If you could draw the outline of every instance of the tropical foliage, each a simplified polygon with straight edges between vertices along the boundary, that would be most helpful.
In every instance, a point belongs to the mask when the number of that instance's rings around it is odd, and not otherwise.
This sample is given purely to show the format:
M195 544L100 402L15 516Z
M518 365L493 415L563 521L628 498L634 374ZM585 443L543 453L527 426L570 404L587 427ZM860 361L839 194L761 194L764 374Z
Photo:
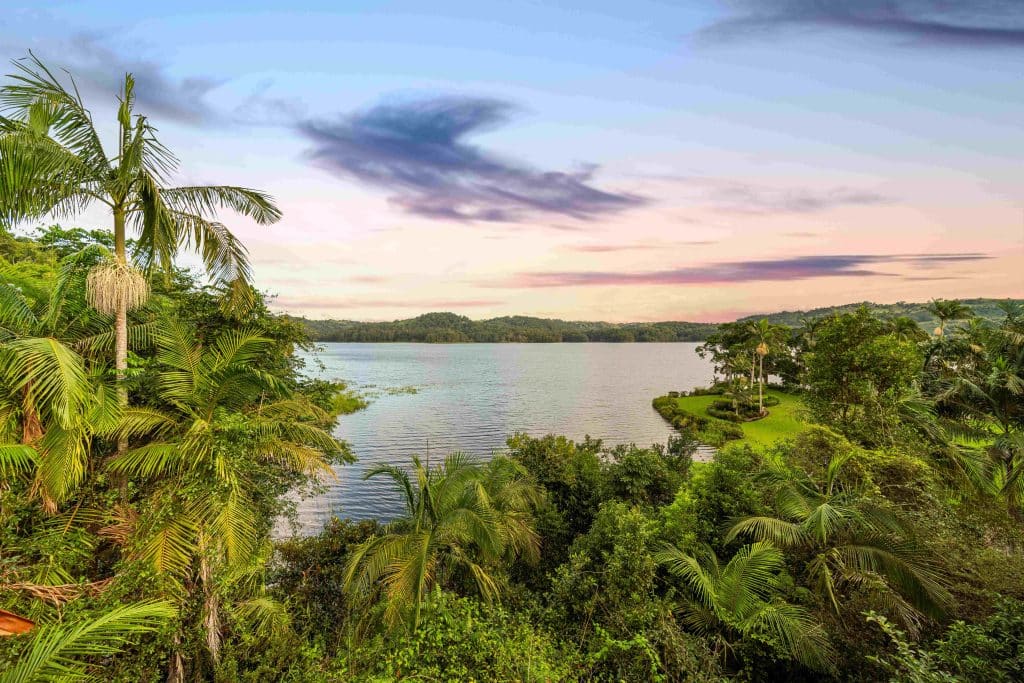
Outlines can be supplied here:
M417 459L370 468L367 478L388 480L404 505L391 522L334 520L315 536L284 538L296 498L314 490L353 457L335 434L337 415L364 406L340 383L307 377L308 331L303 322L272 314L250 286L244 249L214 216L222 208L271 224L280 214L265 194L236 187L172 188L176 164L147 119L134 113L133 80L126 77L117 110L117 154L107 154L74 83L30 57L0 89L0 219L19 231L0 230L0 616L30 631L0 638L0 681L107 680L114 682L482 680L533 681L1014 681L1024 676L1024 408L1024 314L1011 301L975 317L971 302L935 301L929 309L896 304L884 316L865 307L790 322L789 314L720 325L701 348L725 383L653 402L680 433L665 445L608 447L599 440L512 435L506 452L485 460L454 453L437 464ZM509 318L479 323L444 314L367 328L339 323L337 334L437 341L675 340L712 332L673 324L618 326ZM76 217L90 204L109 208L113 231L51 225L26 236L27 220ZM198 250L208 271L200 276L173 264L181 249Z

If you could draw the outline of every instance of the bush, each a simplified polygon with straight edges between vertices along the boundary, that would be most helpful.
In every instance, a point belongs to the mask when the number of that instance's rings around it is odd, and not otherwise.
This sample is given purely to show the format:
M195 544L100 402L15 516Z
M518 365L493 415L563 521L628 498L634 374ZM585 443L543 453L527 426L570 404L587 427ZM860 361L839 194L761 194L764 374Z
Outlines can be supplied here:
M698 440L709 445L719 447L731 440L743 439L744 433L739 426L726 421L694 414L680 407L677 400L667 396L663 396L653 399L652 405L657 412L678 431L684 434L692 433Z
M683 392L683 395L693 396L714 395L719 395L723 393L724 389L722 384L716 384L708 388L700 387L695 388L688 392Z
M375 521L356 522L333 518L319 534L312 537L288 540L278 544L268 583L273 586L276 594L291 604L296 624L305 633L329 638L341 628L351 607L343 589L345 564L352 549L379 531L379 524Z
M968 681L983 681L997 683L1024 680L1024 602L1003 598L997 602L995 613L980 624L969 624L959 621L950 626L945 636L937 645L936 658L946 669Z
M613 496L631 503L653 505L659 505L670 502L686 471L671 467L663 452L653 449L642 449L631 445L617 447L609 453L610 461L606 468L609 492Z
M553 638L521 617L509 614L499 607L486 607L473 600L438 591L430 598L419 629L411 634L404 633L384 643L371 664L374 675L387 680L405 679L427 681L502 681L541 682L571 679L572 661L562 656ZM369 647L359 651L360 656L368 655Z

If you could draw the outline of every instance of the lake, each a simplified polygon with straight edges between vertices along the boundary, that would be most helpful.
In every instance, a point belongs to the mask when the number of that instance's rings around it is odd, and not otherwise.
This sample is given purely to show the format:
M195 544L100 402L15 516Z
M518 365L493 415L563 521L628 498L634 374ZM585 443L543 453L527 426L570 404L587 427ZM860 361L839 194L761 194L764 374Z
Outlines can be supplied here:
M485 457L504 450L506 438L516 431L538 436L557 433L580 441L588 434L610 445L630 442L645 446L665 442L673 431L651 407L651 399L670 390L688 390L711 382L712 365L695 354L697 343L568 344L460 344L456 345L325 343L309 364L309 372L328 379L344 379L373 401L366 409L340 418L335 435L349 442L359 462L337 468L338 480L328 482L327 493L298 502L300 533L315 533L333 515L355 519L390 519L401 510L400 498L391 491L385 478L362 481L363 472L377 463L408 464L413 454L436 461L455 449Z

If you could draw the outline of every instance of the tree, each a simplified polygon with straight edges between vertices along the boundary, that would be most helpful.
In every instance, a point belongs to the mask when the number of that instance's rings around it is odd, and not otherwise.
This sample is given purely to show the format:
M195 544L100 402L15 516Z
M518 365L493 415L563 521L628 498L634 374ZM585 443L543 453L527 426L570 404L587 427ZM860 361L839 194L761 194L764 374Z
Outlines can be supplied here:
M1006 319L999 327L967 326L961 332L963 344L951 345L959 351L940 366L937 397L940 413L956 422L964 436L988 444L984 449L991 465L987 478L998 491L1006 497L1012 512L1019 517L1024 499L1024 321L1015 307L1008 306Z
M869 438L874 428L860 429L859 421L873 416L865 413L865 406L877 404L880 399L895 404L913 390L923 363L921 352L914 342L897 340L884 322L873 317L865 306L855 312L834 316L823 321L816 329L814 347L803 354L805 366L803 382L807 389L806 402L817 419L849 433L859 431Z
M753 342L757 342L754 351L757 357L758 379L758 394L759 414L764 416L764 388L767 378L765 372L765 358L771 353L786 349L785 343L789 335L789 330L786 326L773 325L766 318L753 322L749 322L748 332Z
M494 571L495 565L521 555L535 560L539 552L539 540L533 528L532 511L540 499L540 492L521 465L506 457L497 457L485 466L459 453L452 453L440 467L429 468L414 456L411 474L394 465L380 465L370 470L364 477L387 476L404 497L406 516L386 526L383 533L362 544L351 554L346 571L345 590L366 594L380 580L388 601L386 617L394 625L400 616L408 615L408 624L413 631L418 628L423 601L433 586L442 584L460 570L470 579L485 600L490 601L499 597L502 588Z
M930 302L925 309L939 320L939 326L935 329L936 336L943 337L946 326L950 321L970 318L973 314L972 309L961 302L956 300L947 300L937 299Z
M74 490L85 474L93 429L99 423L116 419L117 407L112 399L111 387L105 386L101 367L91 366L85 360L101 354L110 348L109 318L89 309L85 301L85 277L89 264L95 262L96 250L88 250L64 257L49 289L29 292L14 283L18 276L12 268L0 269L0 393L0 422L6 423L7 428L0 427L0 443L17 441L40 452L34 490L41 495L45 507L51 511ZM134 325L128 331L135 341L144 341L148 328Z
M222 223L216 220L218 210L228 208L263 225L275 223L282 215L268 194L235 186L168 187L167 181L178 168L178 160L159 140L147 117L135 114L134 77L126 74L117 109L117 154L109 156L72 78L69 89L34 55L14 62L16 71L0 89L0 188L0 223L52 216L62 218L75 216L97 202L109 210L113 220L114 254L90 272L88 298L92 306L115 317L115 368L120 405L127 406L127 389L124 384L127 366L128 312L147 300L148 281L126 252L128 226L135 230L139 241L135 259L145 270L156 266L168 272L177 251L186 247L199 253L212 277L228 287L233 305L251 302L250 271L245 249ZM120 442L120 453L128 446Z
M888 321L889 329L891 333L896 338L901 341L923 342L927 340L928 336L917 321L907 316L898 316Z
M110 435L116 438L146 438L146 442L112 458L108 469L149 484L145 490L150 500L135 522L134 558L146 561L184 586L200 586L203 592L203 621L207 647L215 662L219 653L221 633L220 600L216 584L218 570L242 570L255 561L268 523L254 497L257 492L252 480L263 464L272 464L280 470L308 476L331 475L330 459L343 453L341 446L325 429L334 417L289 391L277 378L261 370L258 362L272 347L273 342L251 330L225 330L207 346L199 345L181 323L168 321L155 336L157 395L163 406L127 408Z
M837 614L841 613L839 593L846 588L864 588L909 627L917 627L919 611L935 618L944 614L953 603L933 559L913 539L897 515L872 501L862 480L845 476L857 449L847 448L832 454L824 468L822 481L801 470L795 472L776 467L767 470L760 476L774 493L776 516L750 516L734 524L726 536L726 543L744 535L792 552L806 561L805 569L809 583Z
M690 592L690 601L683 611L683 620L686 625L700 634L715 637L725 658L730 655L739 639L763 633L777 641L779 649L803 664L820 670L829 667L833 654L823 627L812 620L805 609L787 602L781 596L785 566L783 554L768 542L759 542L742 547L723 568L714 552L707 548L701 559L668 545L656 555L657 561L668 569L669 573L683 581Z

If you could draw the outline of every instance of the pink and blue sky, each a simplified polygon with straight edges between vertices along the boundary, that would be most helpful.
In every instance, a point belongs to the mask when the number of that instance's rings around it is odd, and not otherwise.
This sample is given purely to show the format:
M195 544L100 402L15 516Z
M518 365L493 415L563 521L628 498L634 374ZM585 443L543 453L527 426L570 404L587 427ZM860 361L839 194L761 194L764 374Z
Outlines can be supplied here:
M35 54L74 73L99 123L113 121L113 92L126 70L138 79L139 105L182 159L181 183L235 183L264 189L277 197L286 217L268 229L229 217L226 222L248 244L259 287L276 295L276 309L312 316L384 321L444 309L479 318L508 314L608 320L727 320L744 314L862 301L921 301L937 297L1024 296L1024 6L1022 0L847 0L504 2L204 2L144 3L8 1L0 17L0 58ZM82 216L85 227L104 227L108 221L99 213Z

